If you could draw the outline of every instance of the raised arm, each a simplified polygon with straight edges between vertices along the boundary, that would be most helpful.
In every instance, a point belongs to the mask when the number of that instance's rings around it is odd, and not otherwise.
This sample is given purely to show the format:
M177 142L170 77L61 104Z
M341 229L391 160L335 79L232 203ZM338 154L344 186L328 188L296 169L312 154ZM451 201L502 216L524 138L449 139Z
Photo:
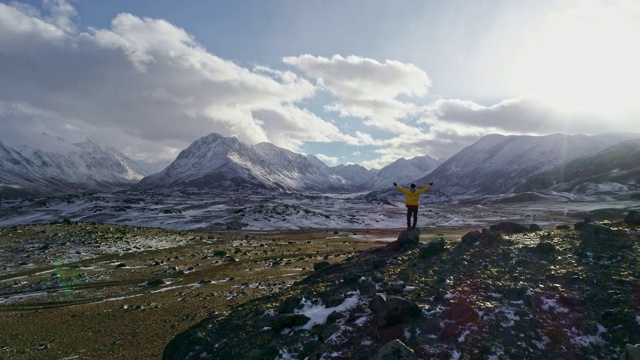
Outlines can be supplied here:
M400 191L405 194L410 193L410 191L406 189L394 182L393 184L394 186L395 187Z
M430 182L429 184L422 188L416 191L416 192L420 194L426 192L433 184L433 182Z

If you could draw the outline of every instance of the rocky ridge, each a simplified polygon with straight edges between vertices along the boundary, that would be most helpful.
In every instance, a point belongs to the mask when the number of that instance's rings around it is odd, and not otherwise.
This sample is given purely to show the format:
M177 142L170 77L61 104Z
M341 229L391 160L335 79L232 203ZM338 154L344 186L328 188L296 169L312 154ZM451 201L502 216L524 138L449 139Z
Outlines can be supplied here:
M419 232L404 232L398 240L385 246L364 251L336 264L316 263L312 274L283 291L241 304L226 316L212 315L173 339L164 350L164 359L227 358L260 359L396 359L448 359L605 358L630 357L640 340L640 242L636 212L627 216L624 221L596 223L587 219L572 226L560 225L554 228L541 228L535 225L503 223L467 233L460 241L447 241L438 235L421 244Z

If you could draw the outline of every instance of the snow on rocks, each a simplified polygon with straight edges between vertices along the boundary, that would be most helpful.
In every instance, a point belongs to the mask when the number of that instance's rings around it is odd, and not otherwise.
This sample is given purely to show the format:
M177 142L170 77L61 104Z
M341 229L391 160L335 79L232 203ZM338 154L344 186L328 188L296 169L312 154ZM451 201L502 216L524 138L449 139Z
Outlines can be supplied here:
M283 349L281 357L320 359L338 353L343 357L365 356L372 359L400 342L418 358L567 358L576 357L609 358L618 355L626 343L640 341L640 322L636 304L640 256L637 245L622 252L619 247L597 243L587 251L580 244L580 231L550 228L524 233L516 232L484 233L478 231L478 241L474 243L444 241L445 250L426 257L420 255L420 247L397 248L384 246L357 254L344 262L325 264L288 291L289 296L261 304L277 311L261 312L260 320L253 325L250 308L242 309L214 327L217 335L224 337L232 321L244 321L252 339L263 339L265 343ZM288 328L264 333L264 328L271 328L279 313L295 316L298 321L290 323ZM539 242L553 245L553 251L536 251ZM618 237L628 240L636 235L620 230ZM263 337L252 337L252 328L260 329Z

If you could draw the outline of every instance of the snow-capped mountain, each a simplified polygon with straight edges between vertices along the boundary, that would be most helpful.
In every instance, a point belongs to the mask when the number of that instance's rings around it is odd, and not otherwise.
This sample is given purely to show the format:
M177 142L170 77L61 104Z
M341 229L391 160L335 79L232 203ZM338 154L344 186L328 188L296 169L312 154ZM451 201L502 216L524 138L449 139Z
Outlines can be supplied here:
M94 139L88 138L83 142L71 143L62 138L41 134L37 141L37 145L0 143L0 197L30 195L48 195L91 190L109 191L127 188L144 177L147 172L118 150L102 145Z
M307 157L268 143L262 143L252 146L243 143L234 138L223 137L215 132L197 140L179 154L175 161L162 171L147 177L134 186L134 190L164 189L176 187L208 188L212 190L255 188L285 191L300 191L311 190L326 191L343 190L349 187L349 182L338 176L332 175L324 168Z
M549 189L559 192L568 192L581 194L598 193L607 193L618 194L633 191L640 192L640 139L634 139L617 144L591 155L581 157L530 178L519 190L524 191L534 191L542 189Z
M330 167L313 155L307 155L307 158L312 162L324 170L327 174L340 177L353 186L355 191L372 189L372 180L379 171L378 169L369 169L357 164L340 164L336 166Z
M410 183L415 181L428 175L439 166L441 162L427 155L425 156L419 156L408 160L403 158L397 160L381 169L370 182L371 189L381 189L390 187L393 182L402 183Z
M243 143L234 138L229 138L213 133L197 140L179 154L175 161L162 171L147 177L134 186L133 190L167 189L177 187L186 187L216 190L233 189L248 187L284 191L368 191L383 183L385 187L393 182L408 179L414 180L434 169L437 161L427 156L419 157L409 160L402 159L380 170L369 170L359 165L341 165L330 167L312 155L303 155L281 148L270 143L262 143L252 146Z
M330 168L330 172L341 177L363 190L367 190L371 189L371 180L375 177L379 170L375 169L367 169L360 165L354 164L342 165L342 164Z
M581 157L596 154L611 146L630 139L639 138L640 134L615 133L590 136L557 134L545 136L507 136L494 134L486 136L461 151L446 161L425 178L418 180L418 182L435 181L434 189L455 196L470 197L497 194L508 194L526 191L533 187L526 185L536 176Z

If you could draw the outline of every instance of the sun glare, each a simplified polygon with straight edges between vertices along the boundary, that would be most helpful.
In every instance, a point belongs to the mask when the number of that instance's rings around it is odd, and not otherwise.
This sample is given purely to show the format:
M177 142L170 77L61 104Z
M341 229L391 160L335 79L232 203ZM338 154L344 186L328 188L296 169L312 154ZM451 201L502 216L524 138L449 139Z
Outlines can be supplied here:
M528 41L524 44L513 69L512 84L524 95L540 98L569 110L593 111L609 113L621 113L637 106L637 88L640 83L640 47L640 3L634 1L612 3L590 2L580 2L574 6L550 15L543 26L536 28L532 34L527 34Z

